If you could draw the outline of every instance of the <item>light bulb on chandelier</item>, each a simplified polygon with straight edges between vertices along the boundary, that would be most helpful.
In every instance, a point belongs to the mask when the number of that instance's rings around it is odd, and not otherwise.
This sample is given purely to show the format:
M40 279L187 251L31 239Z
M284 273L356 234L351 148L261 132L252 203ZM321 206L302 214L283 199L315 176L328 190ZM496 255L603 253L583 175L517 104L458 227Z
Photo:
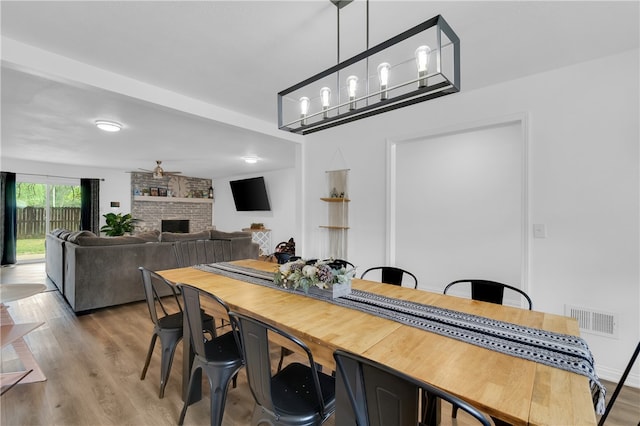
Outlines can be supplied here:
M390 64L385 62L378 65L377 69L379 78L380 86L380 99L385 101L388 97L388 84Z
M306 125L306 119L308 112L310 104L310 99L307 97L301 97L300 100L300 119L301 125Z
M417 65L419 81L419 87L422 88L427 86L427 80L426 76L428 71L429 59L429 55L431 50L427 45L422 45L416 49L415 54L416 61Z
M320 94L323 112L323 117L324 119L328 118L328 111L330 104L331 96L331 92L330 88L326 87L324 87L320 90Z
M356 96L358 77L354 75L350 75L346 80L347 84L347 89L349 97L349 110L356 110Z

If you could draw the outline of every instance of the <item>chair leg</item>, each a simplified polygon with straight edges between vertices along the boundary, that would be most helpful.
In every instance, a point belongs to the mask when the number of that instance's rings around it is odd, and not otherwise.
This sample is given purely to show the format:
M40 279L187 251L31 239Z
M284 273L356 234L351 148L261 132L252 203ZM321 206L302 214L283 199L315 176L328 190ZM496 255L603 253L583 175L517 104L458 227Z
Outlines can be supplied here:
M163 398L165 388L167 384L170 374L173 359L178 341L172 336L165 336L165 339L160 338L162 347L161 364L161 370L160 377L161 375L160 385L159 398Z
M453 418L457 418L457 412L459 407L457 405L453 405L452 409L452 413L451 417Z
M423 416L421 425L429 426L433 426L441 424L441 402L440 398L436 397L428 392L423 391L422 392L422 416Z
M155 345L157 337L157 334L154 333L152 336L145 363L140 379L144 380L147 370L149 366L152 355Z
M285 356L287 356L293 353L292 351L284 347L281 347L281 354L277 369L277 372L280 372L282 367L282 366Z
M195 373L199 367L194 367L191 372L188 386L187 395L184 401L183 407L181 411L178 423L178 426L182 426L184 422L185 415L190 402L193 389L196 384L194 382L194 377Z
M211 375L207 374L210 387L210 402L211 426L221 426L223 418L228 386L233 376L237 375L237 370L228 370L217 371L213 371Z

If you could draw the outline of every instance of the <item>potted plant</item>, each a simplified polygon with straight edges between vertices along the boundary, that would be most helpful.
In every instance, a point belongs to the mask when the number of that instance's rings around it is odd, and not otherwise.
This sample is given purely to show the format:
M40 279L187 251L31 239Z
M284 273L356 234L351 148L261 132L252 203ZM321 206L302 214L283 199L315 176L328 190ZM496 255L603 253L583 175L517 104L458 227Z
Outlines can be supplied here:
M132 218L131 214L127 214L123 215L120 213L108 213L103 215L106 220L106 225L101 227L100 231L105 233L108 236L121 236L127 233L131 233L135 227L135 223L137 219Z
M274 284L278 286L295 290L300 289L306 293L325 294L332 298L336 298L345 296L351 293L351 281L355 272L355 268L347 270L344 266L329 260L309 260L299 259L294 261L283 264L279 266L274 275Z

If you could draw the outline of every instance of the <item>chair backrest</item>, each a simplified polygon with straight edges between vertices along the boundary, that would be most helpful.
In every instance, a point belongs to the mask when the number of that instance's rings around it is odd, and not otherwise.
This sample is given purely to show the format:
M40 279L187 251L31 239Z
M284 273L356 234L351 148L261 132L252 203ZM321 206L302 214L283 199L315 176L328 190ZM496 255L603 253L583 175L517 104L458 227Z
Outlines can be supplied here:
M257 404L274 413L282 413L287 407L280 406L273 402L271 385L273 373L271 366L269 339L268 332L275 333L289 340L303 350L307 357L315 389L309 389L309 393L313 392L320 408L320 417L324 419L326 410L319 379L312 353L305 343L291 334L255 318L235 312L230 312L229 316L235 328L239 330L242 350L244 355L247 378L252 393Z
M444 294L447 294L450 288L461 283L469 283L471 286L471 298L475 300L498 304L503 304L504 290L508 289L517 293L523 297L527 301L529 310L532 310L532 302L529 296L525 292L518 288L509 285L494 281L478 279L464 279L451 282L444 288Z
M185 315L189 331L194 354L206 359L205 347L204 342L216 337L217 336L205 334L205 328L203 324L201 297L211 303L215 304L224 311L228 313L229 309L226 303L215 295L203 290L180 282L177 286L183 296ZM219 312L221 309L206 310L208 313L213 312Z
M158 319L167 315L178 312L182 312L182 308L176 288L173 284L158 274L143 267L138 267L141 272L146 301L151 318L154 324L158 327ZM162 298L167 295L172 296L171 298Z
M388 266L380 266L367 269L360 277L364 279L365 275L372 271L381 270L381 282L396 285L401 286L404 276L407 275L413 279L414 286L417 290L418 281L416 276L410 272L400 268Z
M470 404L442 390L427 383L406 375L389 367L347 351L338 350L333 353L336 361L337 376L344 386L355 418L355 423L360 426L378 426L383 425L406 426L414 426L420 423L432 413L424 413L420 416L420 404L425 392L430 397L437 397L459 407L473 417L481 424L487 426L492 425L487 417Z
M324 262L328 262L332 264L333 265L343 267L348 270L349 269L355 269L355 265L348 261L341 259L335 259L329 258L331 259L324 259Z
M205 264L223 261L227 261L231 260L232 256L231 240L220 239L210 240L202 239L204 240L189 240L177 241L173 243L174 252L176 259L176 263L178 267L186 267L201 264Z

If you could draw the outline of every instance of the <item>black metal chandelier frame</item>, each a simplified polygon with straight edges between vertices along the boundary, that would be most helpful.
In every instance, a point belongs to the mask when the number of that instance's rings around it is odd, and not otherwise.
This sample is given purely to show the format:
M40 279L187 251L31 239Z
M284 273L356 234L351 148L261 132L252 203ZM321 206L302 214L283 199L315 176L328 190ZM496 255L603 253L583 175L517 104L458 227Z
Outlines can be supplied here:
M305 80L278 93L277 97L278 119L278 125L279 129L304 135L361 119L450 94L460 92L460 39L441 15L437 15L375 46ZM327 116L326 110L310 114L303 119L299 118L287 123L283 123L283 100L287 95L340 71L369 57L436 26L437 47L436 52L436 71L425 76L421 76L394 86L365 94L355 101L368 100L366 105L342 113L338 110L354 100L329 107L328 111L339 111L334 116ZM442 81L385 99L371 103L371 99L380 94L384 90L388 91L417 82L422 79L440 76ZM453 49L452 59L453 59L451 78L443 73L441 68L442 40L442 33L447 37ZM324 115L321 120L310 122L309 118L313 118L319 115Z

